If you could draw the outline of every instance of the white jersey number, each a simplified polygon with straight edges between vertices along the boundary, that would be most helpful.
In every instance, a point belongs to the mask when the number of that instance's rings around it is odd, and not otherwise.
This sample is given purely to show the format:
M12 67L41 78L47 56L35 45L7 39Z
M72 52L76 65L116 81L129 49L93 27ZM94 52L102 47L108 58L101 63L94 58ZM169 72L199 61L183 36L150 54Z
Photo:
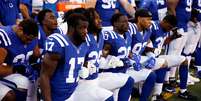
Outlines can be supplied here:
M198 0L198 6L201 7L201 0Z
M191 12L192 8L192 0L187 0L186 4L187 3L186 11L188 12Z
M165 3L165 1L163 0L157 0L157 4L164 5Z
M101 1L105 4L102 4L102 8L107 9L112 9L110 8L114 9L116 6L116 0L103 0Z
M33 53L33 51L29 51L26 55L24 54L20 54L18 55L14 58L13 63L24 63L24 62L29 60L29 58Z
M117 56L119 57L117 58L123 58L128 57L129 53L131 49L131 47L125 48L127 47L121 47L118 49L118 53L122 54Z
M74 71L76 67L76 64L81 65L83 65L84 61L84 57L80 57L76 58L71 58L69 62L70 66L70 68L68 76L66 79L66 83L71 83L75 82L76 77L75 79L74 76Z

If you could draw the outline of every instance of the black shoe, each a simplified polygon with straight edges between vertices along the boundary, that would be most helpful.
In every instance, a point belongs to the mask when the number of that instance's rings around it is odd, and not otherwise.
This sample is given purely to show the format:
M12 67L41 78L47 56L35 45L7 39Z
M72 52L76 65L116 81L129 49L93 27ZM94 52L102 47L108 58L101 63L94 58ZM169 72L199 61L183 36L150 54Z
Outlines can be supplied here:
M169 79L169 83L172 87L177 88L175 87L179 87L179 84L174 77L170 77Z
M186 91L183 93L179 92L178 98L179 96L180 98L193 101L197 101L197 97L192 95L187 91Z
M156 95L152 96L152 97L151 101L166 101L163 97L162 95Z
M172 85L168 84L164 84L163 87L163 91L171 93L176 93L176 90Z

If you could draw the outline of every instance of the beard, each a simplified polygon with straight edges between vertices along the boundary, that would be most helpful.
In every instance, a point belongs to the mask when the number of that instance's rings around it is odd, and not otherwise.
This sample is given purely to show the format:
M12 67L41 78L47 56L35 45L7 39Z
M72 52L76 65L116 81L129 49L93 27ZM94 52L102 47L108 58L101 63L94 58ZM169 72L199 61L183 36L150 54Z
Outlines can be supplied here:
M86 42L86 38L82 36L82 35L78 33L74 33L73 36L73 37L78 44L80 44L84 42Z

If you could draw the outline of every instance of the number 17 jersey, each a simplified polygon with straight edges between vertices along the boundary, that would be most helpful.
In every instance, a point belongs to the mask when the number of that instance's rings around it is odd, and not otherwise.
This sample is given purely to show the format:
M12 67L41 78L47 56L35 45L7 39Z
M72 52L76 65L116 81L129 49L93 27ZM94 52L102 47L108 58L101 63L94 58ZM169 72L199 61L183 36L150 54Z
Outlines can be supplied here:
M55 101L63 101L67 99L71 96L75 89L78 83L79 77L78 73L81 68L81 66L83 66L85 56L88 50L88 46L90 46L86 43L83 43L78 47L75 46L70 40L67 36L59 33L56 33L49 36L46 41L46 52L60 54L61 58L61 60L59 61L55 71L51 79L51 90L52 100Z

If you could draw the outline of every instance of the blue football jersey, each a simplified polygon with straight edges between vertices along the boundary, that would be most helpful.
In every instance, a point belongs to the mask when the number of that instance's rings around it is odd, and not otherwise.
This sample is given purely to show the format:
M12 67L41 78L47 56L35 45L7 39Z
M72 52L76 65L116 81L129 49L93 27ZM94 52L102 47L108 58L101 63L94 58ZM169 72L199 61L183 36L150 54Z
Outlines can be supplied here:
M92 72L90 72L90 74L88 78L85 79L89 80L97 78L98 74L99 61L101 54L102 56L102 51L104 43L104 37L102 32L100 32L97 38L97 41L93 34L89 33L87 37L88 43L89 41L90 49L89 47L89 52L88 52L86 57L85 60L94 64L97 68L94 68Z
M115 12L116 4L117 0L97 0L95 8L98 13L99 14L101 19L102 19L102 25L105 26L111 26L111 24L110 20L112 16Z
M131 50L131 36L129 32L127 32L123 35L121 35L113 31L107 31L103 33L105 34L104 35L105 43L107 43L111 45L110 55L112 55L118 57L120 59L128 58L129 54ZM112 69L108 69L107 71L116 72L125 72L127 68L110 68Z
M140 0L139 8L140 6L140 8L144 8L148 10L152 13L152 18L154 21L158 21L159 20L158 15L158 9L157 0Z
M129 32L130 32L132 36L132 40L131 45L132 53L135 53L141 55L143 52L147 44L150 39L151 34L151 30L149 29L145 30L141 32L139 32L136 24L130 24L129 28Z
M33 50L36 46L37 44L37 40L33 40L31 43L27 44L26 45L21 42L23 41L21 41L13 30L11 26L1 26L0 29L0 47L4 48L6 49L8 53L5 61L4 62L10 65L14 65L16 63L22 63L26 64L28 61L29 57L33 54Z
M154 22L151 27L152 31L151 37L150 38L152 42L154 48L162 48L166 37L168 34L168 32L165 32L162 28L158 22Z
M49 9L53 11L56 17L58 17L57 7L56 9L57 3L60 1L58 0L45 0L43 3L43 9ZM54 2L47 2L49 1L56 1Z
M0 22L5 26L9 25L13 25L16 24L16 19L19 18L19 4L18 0L0 0Z
M41 49L45 49L45 42L47 37L46 34L42 28L43 27L39 25L39 29L38 40L38 44ZM59 33L63 34L63 31L59 28L58 28L54 30L54 33ZM53 33L52 32L52 34L53 34Z
M199 14L197 19L199 20L197 21L201 21L201 0L193 0L193 8L194 8L199 11Z
M158 9L162 9L167 8L167 1L165 0L157 0Z
M129 15L125 10L120 3L121 2L117 2L116 5L116 9L117 9L123 14L129 16ZM127 1L131 4L136 1L134 0L129 0Z
M190 19L191 15L192 5L193 0L179 0L179 3L177 4L176 11L176 16L178 23L177 27L179 28L183 28L186 33L187 29L187 24Z
M167 10L168 12L167 7L167 0L157 0L158 10L158 17L161 22L166 15L167 15Z
M49 36L46 41L46 49L45 47L46 52L60 54L61 58L53 75L50 82L51 82L51 90L52 100L55 101L63 101L70 97L71 95L74 91L78 83L77 84L79 76L78 73L81 68L83 65L85 59L84 59L89 47L89 44L85 43L83 43L78 47L75 46L66 35L56 33Z

